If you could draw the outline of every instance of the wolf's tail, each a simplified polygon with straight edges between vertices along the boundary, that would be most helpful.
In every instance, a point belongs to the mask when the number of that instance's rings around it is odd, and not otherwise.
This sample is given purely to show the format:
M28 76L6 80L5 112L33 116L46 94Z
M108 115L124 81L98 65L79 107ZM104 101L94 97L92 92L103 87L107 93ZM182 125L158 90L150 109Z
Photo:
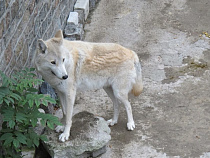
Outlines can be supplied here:
M143 90L142 75L141 64L140 64L138 56L137 57L136 53L133 52L135 55L134 63L136 71L137 76L136 77L136 81L133 86L131 93L135 96L139 96Z

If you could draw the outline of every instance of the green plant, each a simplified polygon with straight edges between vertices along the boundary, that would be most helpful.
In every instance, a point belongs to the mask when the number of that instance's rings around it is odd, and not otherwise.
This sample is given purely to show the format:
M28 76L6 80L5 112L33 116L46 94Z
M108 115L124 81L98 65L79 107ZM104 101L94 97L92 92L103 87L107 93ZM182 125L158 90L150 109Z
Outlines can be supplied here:
M0 153L0 157L6 158L13 157L21 157L21 149L25 146L31 148L39 145L39 140L47 141L47 137L44 135L38 135L34 132L34 128L37 127L38 118L42 119L40 120L41 124L50 128L53 129L54 125L61 125L57 117L50 114L46 114L39 112L39 108L41 104L47 106L49 101L51 103L57 103L50 96L36 93L38 91L35 87L44 81L35 78L34 68L26 68L20 71L13 74L11 78L7 77L1 70L0 73L1 77L0 90L0 111L3 118L2 130L0 132L0 146L2 146L2 150Z

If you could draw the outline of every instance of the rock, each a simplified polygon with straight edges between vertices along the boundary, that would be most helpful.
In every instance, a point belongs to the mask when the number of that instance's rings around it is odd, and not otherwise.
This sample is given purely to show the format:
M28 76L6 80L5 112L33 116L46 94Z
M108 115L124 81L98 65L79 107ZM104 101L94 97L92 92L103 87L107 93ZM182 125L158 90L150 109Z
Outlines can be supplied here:
M58 141L58 138L60 133L55 133L54 131L46 130L45 134L48 137L49 141L43 143L46 149L52 157L53 158L79 158L96 157L106 152L106 147L111 138L110 133L111 132L109 127L108 127L107 123L104 119L100 117L96 117L92 114L88 112L80 112L74 116L72 120L71 135L69 141L63 143Z
M58 117L60 121L63 117L63 113L61 108L60 108L56 110L54 116Z
M77 31L78 23L78 12L70 12L69 16L67 20L67 25L65 26L64 35L65 37L65 34L73 34Z
M85 17L85 21L87 19L89 12L89 0L77 0L74 7L75 10L84 10Z
M48 94L54 99L58 98L57 97L57 96L54 90L50 85L49 83L48 85L48 83L44 81L41 85L39 89L39 90L41 94Z
M80 10L76 9L74 11L78 13L78 23L83 24L84 24L85 20L85 15L84 10Z
M77 26L78 24L78 12L70 12L69 16L67 20L67 23L73 24Z
M89 10L91 11L95 9L96 3L98 1L94 0L90 0L89 3Z
M33 149L23 148L22 151L22 157L25 158L30 158L34 157L35 151L35 149L31 148Z
M54 90L51 86L51 85L46 82L43 82L39 88L39 93L41 94L45 94L49 95L54 99L56 100L57 98L57 96ZM54 108L56 105L57 104L53 104L49 103L47 107L43 105L39 106L43 109L45 109L43 110L47 113L53 114L54 112Z
M64 31L64 35L65 39L70 40L83 40L84 36L84 34L83 25L81 24L79 24L76 28L75 25L73 25L67 24Z

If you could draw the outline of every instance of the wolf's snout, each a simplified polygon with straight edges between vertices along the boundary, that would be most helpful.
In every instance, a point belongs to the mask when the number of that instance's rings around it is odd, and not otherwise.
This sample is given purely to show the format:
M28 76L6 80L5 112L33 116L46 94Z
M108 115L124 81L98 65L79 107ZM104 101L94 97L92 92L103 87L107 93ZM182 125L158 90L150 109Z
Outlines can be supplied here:
M61 78L64 79L64 80L68 78L68 75L66 75Z

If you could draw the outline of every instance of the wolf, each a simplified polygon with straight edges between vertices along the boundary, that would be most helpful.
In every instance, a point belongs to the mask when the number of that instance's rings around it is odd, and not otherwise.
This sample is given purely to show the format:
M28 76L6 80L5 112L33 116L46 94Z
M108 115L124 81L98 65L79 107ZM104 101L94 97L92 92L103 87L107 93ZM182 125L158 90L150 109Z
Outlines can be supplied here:
M35 67L42 76L44 80L48 82L56 91L60 100L63 113L63 126L58 126L55 128L56 132L62 131L63 133L59 135L59 140L63 142L67 141L69 138L72 121L73 109L76 93L81 91L88 90L104 89L107 94L112 100L114 112L112 119L107 121L110 126L117 124L119 113L118 107L120 103L124 104L127 114L128 119L127 126L127 130L132 130L136 127L133 118L132 109L129 101L128 100L128 94L131 93L136 96L140 95L143 89L141 64L140 64L138 56L135 52L115 43L92 43L80 41L69 41L64 39L62 31L60 30L56 32L54 37L45 41L41 39L38 40L37 49L33 59Z

